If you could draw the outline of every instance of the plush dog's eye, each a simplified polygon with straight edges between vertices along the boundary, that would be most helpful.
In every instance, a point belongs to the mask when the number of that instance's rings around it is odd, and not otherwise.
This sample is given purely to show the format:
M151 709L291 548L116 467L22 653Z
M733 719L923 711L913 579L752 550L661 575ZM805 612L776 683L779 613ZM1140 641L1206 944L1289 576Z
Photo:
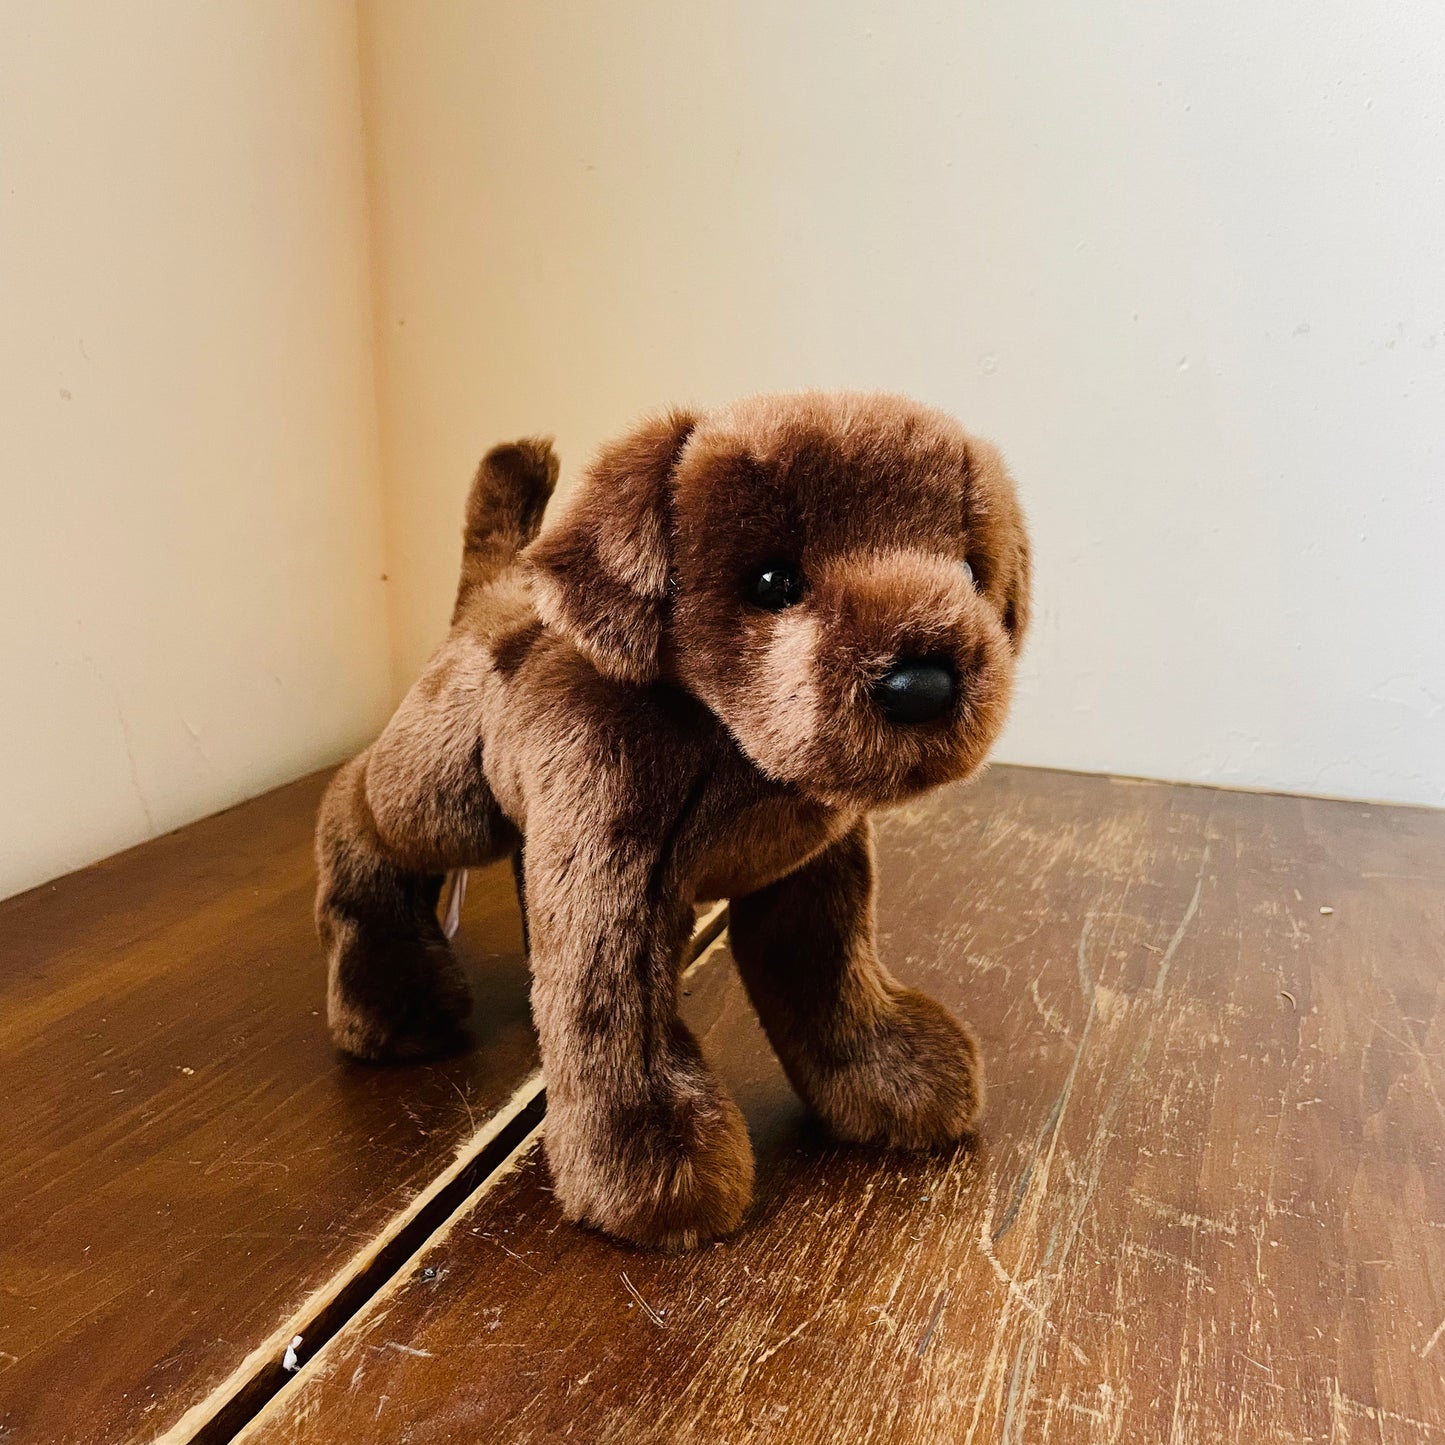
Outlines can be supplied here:
M748 600L757 607L771 611L779 611L797 604L803 595L804 579L800 569L790 564L774 563L761 568L747 583L746 592Z

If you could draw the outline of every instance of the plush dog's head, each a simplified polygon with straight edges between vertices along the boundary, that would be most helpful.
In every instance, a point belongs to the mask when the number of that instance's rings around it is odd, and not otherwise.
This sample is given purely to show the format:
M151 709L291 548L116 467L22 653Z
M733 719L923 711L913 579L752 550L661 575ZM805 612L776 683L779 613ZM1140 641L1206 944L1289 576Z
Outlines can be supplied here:
M996 450L938 412L891 395L806 393L752 398L711 414L671 413L602 452L565 518L529 549L540 613L612 676L637 681L672 679L706 703L763 772L827 803L871 808L967 775L979 765L1002 725L1029 606L1029 552L1015 490Z

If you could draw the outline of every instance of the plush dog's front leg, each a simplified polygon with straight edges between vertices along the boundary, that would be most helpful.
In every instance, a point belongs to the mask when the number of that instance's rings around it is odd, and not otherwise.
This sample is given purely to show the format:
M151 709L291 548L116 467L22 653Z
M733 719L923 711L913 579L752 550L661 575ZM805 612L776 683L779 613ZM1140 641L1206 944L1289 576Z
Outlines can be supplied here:
M753 1159L741 1113L707 1067L696 1040L678 1016L678 981L693 912L668 875L669 860L634 844L582 833L573 820L529 818L526 857L526 887L534 979L533 1009L541 1040L548 1103L544 1142L558 1197L567 1216L638 1244L661 1248L687 1248L736 1229L751 1197Z
M899 983L878 961L875 944L871 832L866 819L797 872L755 894L731 901L729 930L735 959L761 1020L795 1088L840 1139L920 1148L956 1141L967 1132L981 1101L981 1077L976 1048L962 1026L934 1000Z

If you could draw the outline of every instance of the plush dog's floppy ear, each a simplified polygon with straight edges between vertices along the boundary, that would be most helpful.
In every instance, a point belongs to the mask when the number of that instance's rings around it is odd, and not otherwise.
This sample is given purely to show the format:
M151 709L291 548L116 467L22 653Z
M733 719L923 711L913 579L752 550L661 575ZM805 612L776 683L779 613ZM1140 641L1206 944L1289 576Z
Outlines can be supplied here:
M990 442L972 437L970 451L975 483L985 499L982 512L975 520L995 561L986 589L998 608L1015 655L1021 651L1031 613L1032 562L1026 522L1018 501L1016 486L998 449Z
M670 567L671 473L697 418L691 413L675 411L647 421L624 440L606 446L585 476L564 517L526 550L538 609L543 621L569 637L605 674L627 681L645 682L658 676Z
M1032 566L1029 541L1021 514L1015 509L1016 522L1010 529L1010 548L1001 579L1003 592L1002 622L1010 638L1015 656L1021 651L1028 627L1031 611Z

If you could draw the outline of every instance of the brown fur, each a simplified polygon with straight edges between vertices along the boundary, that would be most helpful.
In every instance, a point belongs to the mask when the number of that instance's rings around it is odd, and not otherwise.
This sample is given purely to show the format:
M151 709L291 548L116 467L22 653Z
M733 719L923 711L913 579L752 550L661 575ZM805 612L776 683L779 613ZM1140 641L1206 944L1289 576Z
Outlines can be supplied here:
M735 1229L751 1197L752 1158L744 1123L678 1015L678 976L697 900L730 898L733 952L759 1016L795 1087L840 1138L916 1147L945 1144L965 1134L980 1104L980 1068L972 1039L939 1005L894 980L876 956L869 812L976 770L1001 727L1028 614L1029 550L1014 490L997 452L942 415L896 396L808 394L755 398L713 413L670 412L602 451L565 516L534 541L558 468L546 442L499 446L482 462L468 503L461 585L450 634L377 742L336 776L319 818L317 922L330 959L329 1016L337 1045L364 1059L410 1058L456 1045L470 1000L434 913L444 871L519 853L548 1101L546 1152L568 1216L641 1244L680 1248ZM936 721L900 726L879 712L872 685L900 657L936 661L958 680L958 700ZM744 589L759 567L782 561L802 567L807 587L798 605L774 613L749 604Z

